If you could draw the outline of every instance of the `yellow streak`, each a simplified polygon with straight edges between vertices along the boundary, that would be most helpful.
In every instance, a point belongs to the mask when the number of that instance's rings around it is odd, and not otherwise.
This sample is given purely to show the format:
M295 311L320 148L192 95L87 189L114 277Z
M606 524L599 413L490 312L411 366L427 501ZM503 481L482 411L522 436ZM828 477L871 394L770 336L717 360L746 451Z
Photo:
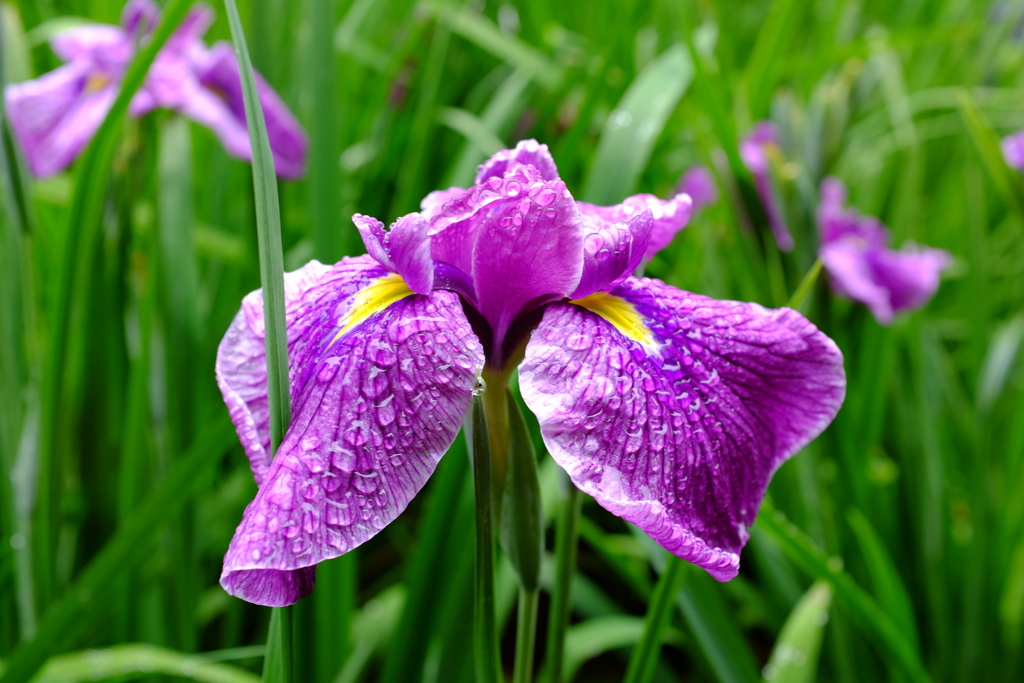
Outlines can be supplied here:
M341 328L331 343L335 342L347 332L363 322L376 313L384 310L398 301L414 293L399 275L392 274L374 280L367 286L354 295L351 308L340 321Z
M638 342L648 348L654 348L658 346L651 332L644 322L642 317L631 303L623 299L604 292L596 292L580 299L569 302L581 306L597 314L606 320L628 338Z
M102 90L110 84L111 80L108 76L100 73L95 73L88 76L84 89L87 94L93 94Z

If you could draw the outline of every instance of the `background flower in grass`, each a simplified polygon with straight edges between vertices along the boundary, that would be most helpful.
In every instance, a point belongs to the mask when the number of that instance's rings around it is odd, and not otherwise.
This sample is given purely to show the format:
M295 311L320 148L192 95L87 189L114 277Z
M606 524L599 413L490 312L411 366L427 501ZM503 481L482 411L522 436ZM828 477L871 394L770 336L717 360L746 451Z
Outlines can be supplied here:
M691 198L693 211L695 211L716 202L718 198L718 192L714 177L709 169L702 165L696 165L689 168L684 174L677 185L676 192L686 194Z
M866 305L880 323L889 324L897 312L922 307L937 291L941 272L951 263L950 255L944 250L909 244L899 251L889 248L890 233L880 221L845 208L846 188L839 179L828 177L820 184L821 201L816 212L821 239L819 255L830 277L833 288L839 293Z
M388 231L373 217L354 216L369 253L328 267L315 261L284 278L293 418L275 458L269 450L262 293L249 294L218 349L217 379L259 485L227 552L221 582L229 593L260 604L290 605L312 589L316 563L346 553L375 535L405 509L457 436L480 374L488 377L488 391L498 391L517 366L522 397L539 420L546 448L578 487L608 510L639 527L668 550L726 581L738 573L739 555L773 471L829 425L845 397L843 359L835 344L795 311L712 299L631 275L658 234L674 234L689 218L690 199L684 195L665 201L641 194L609 208L574 201L545 146L528 140L481 165L473 187L436 192L424 199L423 212L402 217Z
M1003 139L1001 143L1002 151L1007 164L1014 168L1024 170L1024 129Z
M753 177L755 186L779 249L785 252L792 251L794 242L782 212L781 205L773 187L770 172L769 150L778 146L779 139L775 125L767 121L762 121L741 141L739 150L741 158Z
M132 0L125 6L121 26L87 25L58 33L51 41L51 48L67 64L34 80L8 86L5 90L6 108L12 129L34 175L45 178L69 166L93 137L119 93L122 80L139 42L145 39L159 19L159 8L149 0ZM128 111L137 118L157 108L172 109L213 130L230 155L251 161L237 59L229 43L221 42L208 49L200 39L213 21L213 11L202 4L193 8L157 56L140 90L133 98ZM257 74L257 81L277 173L286 179L303 175L307 139L299 123L270 86Z

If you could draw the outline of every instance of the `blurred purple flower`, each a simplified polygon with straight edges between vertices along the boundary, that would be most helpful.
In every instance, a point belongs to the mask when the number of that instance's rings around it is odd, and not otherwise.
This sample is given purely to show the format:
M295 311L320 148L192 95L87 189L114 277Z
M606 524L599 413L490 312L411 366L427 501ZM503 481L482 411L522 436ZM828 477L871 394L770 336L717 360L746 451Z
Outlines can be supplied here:
M1003 139L1001 145L1004 157L1008 165L1015 168L1024 170L1024 130L1022 130Z
M67 64L34 80L8 86L5 91L6 107L13 131L35 175L42 177L57 173L70 165L95 134L117 96L125 72L135 53L137 41L146 38L159 18L159 8L149 0L130 0L124 9L121 26L89 25L58 33L50 42L54 51ZM230 155L251 161L237 59L229 43L221 42L209 49L199 40L213 21L213 12L202 4L193 8L157 56L140 90L133 97L129 110L133 116L141 116L157 108L172 109L213 130ZM284 178L302 176L307 140L301 126L269 85L256 73L256 78L277 173Z
M843 206L846 200L846 188L839 179L828 177L821 184L821 202L816 213L821 237L819 255L830 277L833 288L839 293L866 305L881 324L891 323L895 313L922 307L937 291L940 275L952 260L945 250L910 245L899 251L889 248L890 234L883 224L873 217L865 217Z
M685 195L666 201L639 194L612 208L575 202L561 180L546 147L531 140L499 153L480 167L473 188L438 191L425 198L421 212L401 217L388 231L373 217L354 216L369 253L328 267L315 261L286 276L285 291L293 419L275 458L270 451L261 291L248 295L220 346L216 367L218 382L260 488L244 515L226 555L221 583L229 593L260 604L290 605L312 589L316 563L348 552L375 535L405 509L456 437L483 369L495 384L518 366L522 397L538 418L547 449L580 488L613 513L639 526L665 548L725 581L737 575L740 552L773 471L830 424L844 397L843 359L835 344L795 311L710 299L632 274L659 230L673 234L687 221L690 201Z
M702 165L697 165L688 169L680 179L676 192L686 194L691 197L693 210L697 210L705 206L715 203L718 198L718 192L714 177L708 168Z
M762 120L740 143L740 157L753 176L756 191L757 191L779 249L785 252L792 251L794 242L784 218L780 204L773 187L770 175L769 149L778 145L778 133L773 123Z

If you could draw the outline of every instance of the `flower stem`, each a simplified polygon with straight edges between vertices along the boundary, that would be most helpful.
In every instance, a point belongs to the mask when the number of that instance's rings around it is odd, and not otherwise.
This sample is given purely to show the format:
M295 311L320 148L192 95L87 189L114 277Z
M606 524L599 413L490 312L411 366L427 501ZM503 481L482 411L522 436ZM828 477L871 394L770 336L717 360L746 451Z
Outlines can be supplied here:
M681 589L684 576L684 561L674 555L670 555L652 595L645 621L644 630L640 641L632 652L624 683L648 683L653 677L662 643L674 609L676 597Z
M494 586L494 566L491 456L487 422L480 395L474 395L471 407L474 485L476 505L475 524L476 528L474 592L474 641L476 680L482 683L501 681L499 652L496 628Z
M270 626L268 630L267 649L264 664L262 680L267 683L290 683L293 679L292 671L293 655L293 645L292 606L272 608Z
M808 271L785 306L792 309L798 309L802 304L811 290L819 276L822 269L823 263L819 257Z
M513 678L513 683L530 683L532 679L536 633L537 613L539 594L537 589L529 590L520 588L519 593L515 660Z
M548 659L547 678L550 683L559 683L562 675L565 634L569 622L571 583L576 565L580 515L582 501L579 490L570 481L568 490L559 519L556 534L556 574L550 613L547 645Z

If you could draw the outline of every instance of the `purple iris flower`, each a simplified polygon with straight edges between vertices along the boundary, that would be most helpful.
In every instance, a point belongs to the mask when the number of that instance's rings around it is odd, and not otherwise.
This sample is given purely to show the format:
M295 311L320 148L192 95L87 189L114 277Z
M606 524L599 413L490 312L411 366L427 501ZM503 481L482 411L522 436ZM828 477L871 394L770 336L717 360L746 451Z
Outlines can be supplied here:
M713 175L707 167L700 165L696 165L688 169L681 178L677 187L677 192L688 195L692 201L692 208L696 210L716 202L718 198L718 192Z
M159 8L150 0L130 0L123 11L121 26L91 25L60 32L50 41L54 52L68 63L37 79L8 86L5 91L6 107L12 129L25 154L33 174L44 178L65 169L83 150L102 123L119 92L121 82L140 40L144 40L158 20ZM133 116L141 116L157 108L172 109L211 129L232 156L251 161L238 64L230 44L221 42L208 49L200 39L213 21L213 11L202 4L193 8L157 56L141 88L133 98L129 110ZM257 84L278 176L289 178L302 176L307 142L303 129L271 87L256 73Z
M290 605L312 589L316 563L348 552L373 536L405 509L455 439L481 374L498 392L517 365L522 398L538 418L546 448L579 488L613 513L637 525L665 548L725 581L737 575L740 552L773 471L831 423L846 393L843 359L836 345L796 311L711 299L631 274L660 234L674 233L688 220L690 200L684 195L665 201L641 194L609 208L576 202L561 181L547 147L531 140L499 153L481 166L471 189L453 188L427 196L420 212L401 217L389 230L372 217L354 216L369 253L328 266L315 261L284 277L293 418L275 459L270 452L261 292L249 294L219 347L216 376L259 486L227 551L221 581L229 593L263 605Z
M1024 169L1024 129L1003 139L1001 145L1004 157L1008 165L1014 168L1020 169Z
M763 120L741 141L739 151L744 164L753 176L755 186L768 219L770 227L780 250L788 252L794 248L794 242L782 213L781 206L772 184L770 173L769 149L778 146L778 133L773 123Z
M833 288L839 293L866 305L881 324L889 324L897 312L920 308L937 292L941 272L951 263L951 256L944 250L913 245L906 246L899 251L889 248L890 233L876 218L863 216L853 210L845 208L846 188L840 180L830 177L821 183L821 201L816 213L821 237L819 255L830 276Z

